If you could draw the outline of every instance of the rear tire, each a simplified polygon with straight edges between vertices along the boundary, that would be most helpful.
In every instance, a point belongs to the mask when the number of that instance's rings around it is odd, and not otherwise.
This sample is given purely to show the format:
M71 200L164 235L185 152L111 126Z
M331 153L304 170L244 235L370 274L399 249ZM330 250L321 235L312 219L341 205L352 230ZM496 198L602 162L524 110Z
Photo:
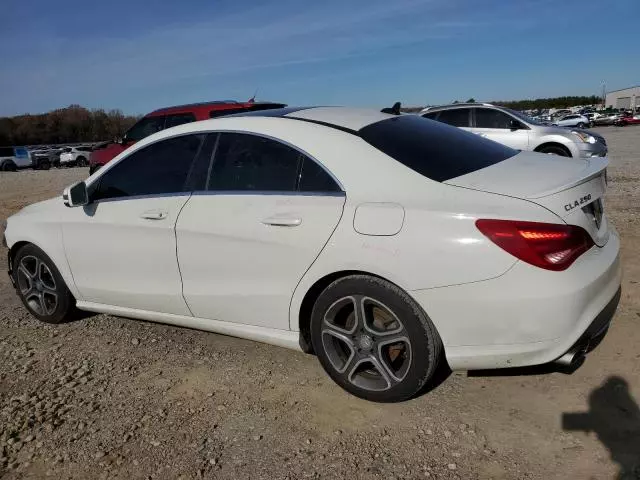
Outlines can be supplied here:
M87 161L85 157L83 156L79 156L76 160L76 165L80 167L83 167L87 165Z
M14 172L18 169L17 168L16 164L11 160L5 160L0 166L0 171L9 171Z
M32 244L27 244L19 249L13 261L13 277L18 295L22 302L30 313L39 320L47 323L56 324L60 323L75 311L75 299L67 287L61 275L52 260L39 248Z
M367 400L379 402L396 402L408 399L420 391L436 372L442 352L442 342L433 324L417 303L405 292L395 285L380 278L364 275L351 275L336 280L323 291L315 302L311 318L311 341L321 364L330 377L345 390L354 395Z
M582 122L581 122L577 124L577 128L583 129L585 128L585 124Z
M571 157L571 154L566 150L562 147L553 145L549 145L536 150L540 153L549 154L553 154L566 157Z

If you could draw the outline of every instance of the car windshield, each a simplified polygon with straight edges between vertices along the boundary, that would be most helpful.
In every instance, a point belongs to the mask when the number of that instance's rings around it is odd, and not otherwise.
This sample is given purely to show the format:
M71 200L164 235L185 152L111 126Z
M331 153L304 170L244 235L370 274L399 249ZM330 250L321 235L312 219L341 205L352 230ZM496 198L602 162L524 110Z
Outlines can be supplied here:
M409 168L430 179L441 182L482 169L500 162L519 153L518 151L455 127L436 121L413 115L402 115L377 122L360 129L358 135L368 143Z
M503 109L506 111L529 124L538 125L542 126L543 125L548 125L548 122L545 122L537 120L521 112L507 108Z

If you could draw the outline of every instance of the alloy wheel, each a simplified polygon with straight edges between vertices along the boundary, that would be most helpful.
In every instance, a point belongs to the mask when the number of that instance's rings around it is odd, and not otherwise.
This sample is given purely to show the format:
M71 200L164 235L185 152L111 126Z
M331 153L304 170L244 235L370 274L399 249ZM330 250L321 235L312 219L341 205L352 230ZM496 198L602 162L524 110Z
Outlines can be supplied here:
M377 300L363 295L351 295L337 300L326 310L321 329L322 345L333 368L349 382L359 388L371 391L386 391L403 381L410 369L412 349L408 333L400 320L388 306Z
M38 315L45 316L53 314L58 306L58 293L55 278L51 270L42 260L35 256L31 255L27 255L21 259L17 269L17 281L20 292L28 306Z

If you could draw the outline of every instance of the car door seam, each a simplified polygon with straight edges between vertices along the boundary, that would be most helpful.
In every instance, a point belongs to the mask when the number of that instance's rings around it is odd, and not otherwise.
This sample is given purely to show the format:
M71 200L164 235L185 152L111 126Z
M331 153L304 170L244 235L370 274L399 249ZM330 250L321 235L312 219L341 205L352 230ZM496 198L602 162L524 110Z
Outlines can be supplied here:
M305 277L308 272L312 267L315 263L326 247L326 246L332 238L341 222L344 215L344 212L347 199L346 192L345 194L343 204L342 204L339 218L329 236L328 236L326 241L319 250L318 253L300 277L294 288L290 298L289 311L289 330L292 330L291 320L292 312L292 306L294 297L297 290L300 284Z
M175 257L180 278L181 293L184 303L192 317L195 317L185 297L184 292L184 282L181 270L178 249L177 226L181 212L184 209L191 199L193 195L193 192L190 192L189 196L180 209L177 214L173 229L175 244Z

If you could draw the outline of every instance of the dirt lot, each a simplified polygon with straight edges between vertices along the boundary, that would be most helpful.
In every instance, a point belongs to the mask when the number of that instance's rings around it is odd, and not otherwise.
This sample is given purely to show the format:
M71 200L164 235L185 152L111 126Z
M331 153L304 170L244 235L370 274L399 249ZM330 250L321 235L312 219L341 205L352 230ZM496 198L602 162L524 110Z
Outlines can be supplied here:
M53 328L32 319L19 302L5 275L0 275L0 478L249 478L253 479L346 478L428 478L565 479L640 478L640 127L600 129L610 144L609 191L605 210L622 235L624 269L623 298L610 333L579 370L570 376L559 373L502 372L498 375L454 373L432 391L403 404L383 405L366 402L347 395L328 379L314 357L275 347L208 333L100 315ZM0 220L32 202L59 194L64 186L87 175L86 168L0 174ZM565 413L582 413L566 419Z

